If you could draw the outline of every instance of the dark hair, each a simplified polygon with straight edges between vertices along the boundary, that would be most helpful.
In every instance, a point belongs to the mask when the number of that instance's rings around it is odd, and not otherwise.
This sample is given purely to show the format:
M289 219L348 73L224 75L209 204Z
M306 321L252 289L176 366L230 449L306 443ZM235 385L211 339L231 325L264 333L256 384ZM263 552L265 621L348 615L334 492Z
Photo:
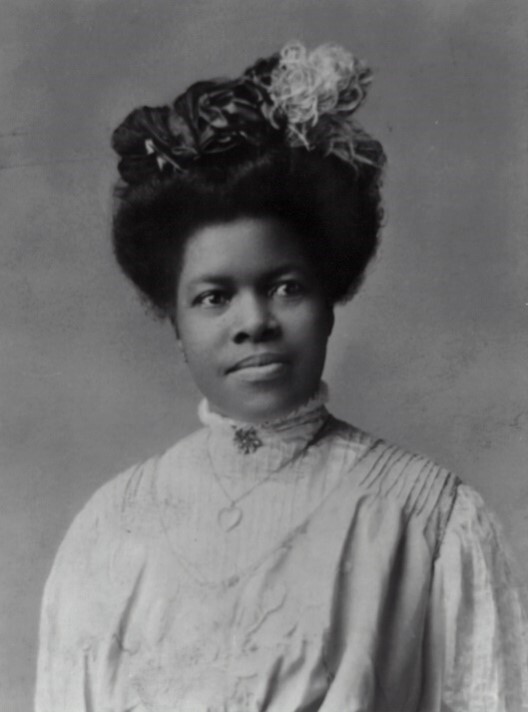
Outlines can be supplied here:
M207 225L227 222L243 217L271 217L287 223L293 229L320 276L326 297L332 305L353 296L361 283L367 266L376 251L382 214L380 203L380 167L384 158L381 144L371 140L370 147L376 154L372 163L357 163L354 167L334 156L327 156L303 148L275 147L243 155L231 155L200 163L187 172L153 176L141 184L120 186L116 189L117 207L114 218L113 239L115 255L120 267L159 316L168 316L174 304L175 287L182 261L186 240L198 229Z

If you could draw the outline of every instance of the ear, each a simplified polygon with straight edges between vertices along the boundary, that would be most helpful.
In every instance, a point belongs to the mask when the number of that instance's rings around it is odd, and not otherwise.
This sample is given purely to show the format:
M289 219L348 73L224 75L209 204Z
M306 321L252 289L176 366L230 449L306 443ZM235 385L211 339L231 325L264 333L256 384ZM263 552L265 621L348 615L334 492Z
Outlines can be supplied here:
M181 352L182 356L184 362L187 363L188 361L183 342L179 334L176 322L171 319L171 321L173 324L175 334L176 338L176 342L179 350Z
M181 340L180 336L177 322L176 317L174 311L169 312L169 319L171 323L177 340L179 345L181 346Z
M328 306L328 321L327 334L327 338L329 338L332 333L335 322L335 317L334 306L330 304Z

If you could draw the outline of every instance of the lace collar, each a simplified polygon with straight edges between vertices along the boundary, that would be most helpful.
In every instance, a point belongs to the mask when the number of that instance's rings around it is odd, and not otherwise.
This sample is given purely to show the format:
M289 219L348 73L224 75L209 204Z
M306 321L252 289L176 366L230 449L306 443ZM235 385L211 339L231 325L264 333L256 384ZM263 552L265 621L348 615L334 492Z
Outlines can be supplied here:
M235 420L212 411L207 400L202 400L199 406L198 414L201 421L209 430L209 452L215 468L223 474L230 472L234 475L239 472L276 471L293 460L314 441L330 417L325 405L328 400L328 388L325 382L321 382L319 389L307 402L283 417L256 425Z

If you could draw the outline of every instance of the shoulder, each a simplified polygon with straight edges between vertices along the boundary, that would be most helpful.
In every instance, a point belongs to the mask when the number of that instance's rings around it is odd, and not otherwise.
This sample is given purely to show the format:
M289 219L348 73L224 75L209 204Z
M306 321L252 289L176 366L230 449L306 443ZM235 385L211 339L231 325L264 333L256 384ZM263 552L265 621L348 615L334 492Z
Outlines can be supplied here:
M92 525L112 524L117 528L124 525L131 511L154 503L159 495L158 482L166 474L177 480L185 476L188 464L194 460L196 453L200 452L204 439L204 431L200 429L183 438L164 452L150 457L113 476L95 491L74 520L72 527L84 527Z
M163 453L149 458L112 477L95 491L73 520L62 542L56 557L55 568L60 567L62 561L69 568L72 561L92 560L109 557L124 535L129 540L134 533L138 536L154 534L153 527L158 526L158 503L164 495L159 483L165 478L174 480L183 479L188 469L188 462L193 460L193 454L199 450L204 437L202 430L198 430L180 441Z
M168 472L176 480L185 468L185 461L190 458L203 438L199 430L179 442L164 453L150 458L131 467L110 479L95 492L74 519L64 537L56 555L45 589L45 605L55 601L52 607L58 610L61 606L66 609L65 600L78 602L70 607L78 614L79 606L89 606L88 598L112 600L120 588L126 589L149 556L149 551L159 543L162 534L159 513L159 500L163 495L158 486L158 480Z
M345 422L337 420L335 425L336 441L338 447L353 454L344 475L351 486L355 487L391 508L398 510L405 519L419 522L422 527L428 530L433 540L440 541L451 515L461 480L454 474L425 455L405 449L386 440L360 430Z
M477 549L487 557L493 558L496 552L500 551L500 557L516 568L516 562L505 536L502 525L493 511L484 500L478 491L468 484L462 483L457 489L457 493L446 530L442 550L443 558L448 558L454 555L458 556L463 550L475 552Z
M440 493L448 482L453 485L452 490L461 482L455 475L426 455L403 448L385 439L361 430L343 421L335 419L334 433L338 447L354 451L354 467L360 470L360 482L362 486L377 492L382 495L395 496L411 508L419 501Z

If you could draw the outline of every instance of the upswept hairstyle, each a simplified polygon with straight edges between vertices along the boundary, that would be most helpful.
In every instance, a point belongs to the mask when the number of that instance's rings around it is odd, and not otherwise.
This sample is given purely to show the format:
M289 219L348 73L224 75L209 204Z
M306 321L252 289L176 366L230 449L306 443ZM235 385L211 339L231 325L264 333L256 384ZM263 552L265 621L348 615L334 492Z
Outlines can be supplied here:
M186 241L200 228L246 217L277 219L289 225L316 270L329 304L344 301L354 295L377 248L381 221L380 186L385 157L381 145L362 130L351 116L363 99L370 76L369 70L341 48L322 46L308 55L301 45L287 45L280 54L258 62L235 81L217 80L194 84L169 107L141 108L131 113L113 133L113 147L119 155L121 180L115 188L116 206L113 225L113 247L118 264L156 314L163 318L173 312L177 281L184 257ZM298 84L304 73L310 81Z

